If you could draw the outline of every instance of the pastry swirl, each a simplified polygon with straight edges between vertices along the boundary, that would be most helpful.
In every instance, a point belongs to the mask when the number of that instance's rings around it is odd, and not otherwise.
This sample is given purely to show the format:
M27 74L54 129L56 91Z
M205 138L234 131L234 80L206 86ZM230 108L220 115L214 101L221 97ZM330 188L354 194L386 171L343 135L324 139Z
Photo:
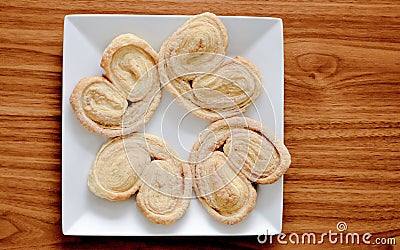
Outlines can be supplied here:
M229 225L235 224L243 220L253 209L256 203L256 191L249 181L241 174L234 171L226 157L222 152L216 151L211 154L204 162L197 164L194 170L195 179L194 180L194 189L199 200L210 215L216 220Z
M162 44L159 55L160 60L159 68L161 83L177 100L179 104L199 118L211 121L238 115L247 110L250 104L260 95L262 90L261 77L256 67L246 59L239 57L226 61L225 55L228 43L228 38L226 30L223 24L213 13L203 13L190 19L185 23Z
M219 221L228 224L234 224L244 219L251 211L255 205L255 190L250 183L269 184L278 180L288 168L291 162L290 155L283 143L272 135L267 129L263 128L260 122L244 117L234 117L214 122L200 134L198 141L194 144L190 157L194 179L194 189L202 204L211 215Z
M167 225L171 224L181 217L187 209L190 203L190 196L192 191L191 172L187 165L177 157L177 155L161 138L147 134L146 141L151 157L153 160L146 170L142 179L143 184L140 189L136 198L138 206L147 218L154 223Z
M105 143L98 153L89 174L88 184L89 188L96 196L114 201L125 200L138 192L136 198L138 206L146 217L151 221L158 224L171 224L181 217L185 212L190 202L189 198L192 189L191 178L191 173L187 165L180 160L174 151L166 145L162 139L153 135L147 134L133 133L124 137L117 137Z
M130 34L124 34L115 38L108 46L105 50L102 57L101 66L106 72L104 76L94 76L81 79L74 89L70 97L70 103L77 119L88 130L99 135L113 137L128 134L139 130L150 118L160 103L161 95L159 77L157 66L158 58L157 54L148 43L134 35Z
M142 185L139 177L147 166L150 165L151 159L149 152L146 149L146 144L141 135L135 133L123 140L121 137L114 138L105 143L99 151L89 173L88 184L89 188L96 196L114 201L126 200L138 191L139 187ZM132 157L129 157L124 148L129 148L129 155L135 155L135 161L132 161Z

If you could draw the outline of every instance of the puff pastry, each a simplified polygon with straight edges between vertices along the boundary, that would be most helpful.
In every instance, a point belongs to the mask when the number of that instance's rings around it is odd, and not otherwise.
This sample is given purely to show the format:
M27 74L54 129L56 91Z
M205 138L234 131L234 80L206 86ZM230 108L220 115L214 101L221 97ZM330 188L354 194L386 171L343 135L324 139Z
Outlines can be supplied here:
M156 136L148 134L133 133L127 136L114 138L105 144L99 152L93 165L90 171L88 183L90 190L96 195L100 197L115 201L127 199L138 191L136 198L138 207L149 220L155 223L167 225L172 223L181 218L189 206L192 187L190 169L162 139Z
M291 162L290 154L282 142L274 136L257 121L243 117L233 117L214 122L200 134L198 141L194 144L190 157L194 179L194 190L205 208L215 219L226 224L235 224L244 219L251 211L255 205L255 191L251 184L252 182L262 184L272 183L278 180L288 168Z
M178 158L172 148L168 147L162 139L152 135L146 134L146 140L151 156L153 160L144 175L142 181L146 184L141 186L136 198L137 204L147 218L154 223L167 225L173 223L183 215L188 207L190 202L190 198L192 191L191 173L188 165Z
M223 24L213 13L203 13L190 19L185 23L162 44L159 55L160 60L159 69L161 82L165 89L172 94L180 105L200 118L211 121L238 115L245 111L254 100L260 95L262 90L261 77L256 67L246 59L239 57L226 61L225 53L228 45L228 39L226 30Z
M145 168L150 165L151 159L149 152L146 149L146 143L142 136L135 133L124 140L120 137L117 137L106 142L99 151L89 173L88 184L90 190L99 197L114 201L125 200L127 199L137 192L141 184L139 177ZM128 157L124 148L129 148L129 155L135 155L135 161L130 161L133 157Z
M161 96L159 76L157 68L158 56L154 50L147 42L132 34L124 34L115 38L108 46L105 50L102 57L101 66L106 72L104 76L96 76L84 78L76 85L70 97L70 103L77 119L85 128L94 133L104 136L113 137L128 134L139 130L150 118L160 103Z
M240 173L236 172L230 165L230 163L222 152L217 151L214 152L202 162L196 165L194 169L194 188L195 192L203 206L212 217L218 221L230 225L235 224L243 220L253 209L256 203L256 191L249 181Z

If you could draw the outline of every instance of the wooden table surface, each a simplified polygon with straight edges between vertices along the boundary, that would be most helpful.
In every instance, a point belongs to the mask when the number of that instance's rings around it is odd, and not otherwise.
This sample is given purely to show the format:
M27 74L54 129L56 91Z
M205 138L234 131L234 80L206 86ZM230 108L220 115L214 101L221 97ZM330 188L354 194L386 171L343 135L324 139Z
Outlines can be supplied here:
M325 232L336 229L337 222L344 221L348 226L348 232L371 233L374 237L397 237L397 245L379 246L386 249L400 247L400 1L328 0L298 1L267 1L247 0L243 1L211 0L178 1L174 0L116 1L0 1L0 8L0 192L0 248L94 248L196 248L254 248L270 246L258 244L256 237L168 237L164 238L120 237L74 237L61 235L61 110L63 19L65 15L76 13L169 14L197 14L208 10L218 15L270 16L283 18L284 26L285 70L285 142L292 155L292 166L285 176L283 233ZM273 248L284 247L274 242ZM325 248L337 245L325 244Z

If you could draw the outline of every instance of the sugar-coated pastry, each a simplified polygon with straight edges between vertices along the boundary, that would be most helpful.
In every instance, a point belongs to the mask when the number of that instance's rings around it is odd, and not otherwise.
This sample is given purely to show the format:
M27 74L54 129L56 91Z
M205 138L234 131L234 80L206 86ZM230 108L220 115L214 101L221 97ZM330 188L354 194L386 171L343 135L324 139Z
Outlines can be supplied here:
M146 41L132 34L124 34L115 38L108 46L105 50L102 57L101 66L106 72L104 76L94 76L81 79L74 89L70 97L70 103L77 119L83 126L91 132L104 136L113 137L128 134L139 130L150 118L160 103L161 96L159 76L157 68L158 56L154 50Z
M235 224L244 219L251 211L255 205L256 193L251 183L268 184L275 182L285 173L291 162L290 154L283 143L257 121L244 117L234 117L214 122L200 134L199 138L194 145L190 157L190 161L192 166L193 184L196 194L208 212L219 221L228 224Z
M173 95L181 106L196 116L209 121L213 121L242 114L262 92L261 77L256 67L249 61L241 57L228 59L225 55L228 44L228 38L226 30L223 24L214 14L204 13L193 17L186 22L162 44L159 55L159 68L161 82L165 89Z
M168 225L174 222L184 214L189 205L192 187L190 169L162 139L154 135L137 133L133 133L123 137L117 137L105 143L99 152L89 174L88 185L90 189L96 196L114 201L125 200L138 192L136 198L137 204L145 216L151 221L155 223Z

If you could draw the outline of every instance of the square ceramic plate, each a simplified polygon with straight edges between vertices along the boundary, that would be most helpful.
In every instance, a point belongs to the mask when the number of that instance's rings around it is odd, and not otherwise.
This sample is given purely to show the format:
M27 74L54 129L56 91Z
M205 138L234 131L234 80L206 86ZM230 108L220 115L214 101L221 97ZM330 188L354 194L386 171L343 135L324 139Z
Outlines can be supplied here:
M124 235L128 236L173 235L245 235L274 234L280 233L282 224L283 186L282 178L274 184L257 186L258 197L256 207L246 219L237 225L228 226L213 220L196 199L192 199L189 208L184 216L171 226L156 225L148 221L139 210L133 198L120 202L111 202L97 197L90 192L87 186L87 179L89 170L98 150L106 139L90 133L81 126L75 118L69 102L69 97L75 85L81 78L94 75L100 75L104 72L99 66L103 51L113 38L124 33L132 33L146 40L158 52L162 42L190 17L186 16L106 15L70 15L65 17L64 28L63 71L62 149L62 226L64 235ZM283 140L283 30L281 18L233 17L220 17L228 31L229 43L227 55L233 57L239 55L251 60L258 68L263 78L265 92L244 115L260 121ZM190 115L184 117L185 111L174 102L172 97L163 90L163 99L152 119L145 128L146 132L163 137L166 142L178 151L183 159L187 159L191 148L198 135L209 124Z

